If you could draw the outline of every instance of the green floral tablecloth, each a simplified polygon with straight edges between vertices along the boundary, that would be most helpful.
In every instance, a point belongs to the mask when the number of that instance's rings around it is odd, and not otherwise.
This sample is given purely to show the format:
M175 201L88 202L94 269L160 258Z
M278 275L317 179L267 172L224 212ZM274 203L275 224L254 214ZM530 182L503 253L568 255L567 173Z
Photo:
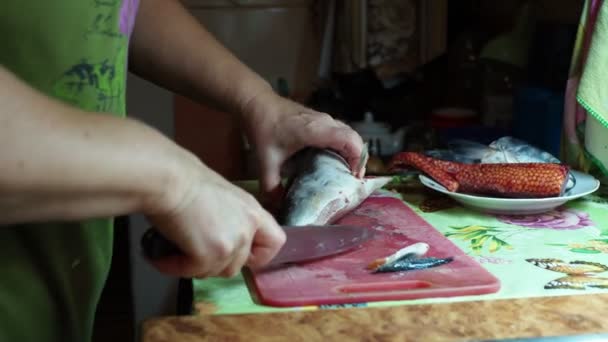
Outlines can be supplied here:
M501 281L501 288L498 293L483 295L352 304L287 308L277 308L255 304L241 275L231 279L194 280L195 307L204 307L207 314L211 306L213 314L227 314L326 309L345 307L369 307L478 300L483 299L500 299L596 293L608 292L608 197L605 185L595 194L571 202L553 211L538 215L524 216L502 216L483 214L462 207L447 197L414 184L397 190L380 190L391 196L398 195L413 209L433 226L481 264Z

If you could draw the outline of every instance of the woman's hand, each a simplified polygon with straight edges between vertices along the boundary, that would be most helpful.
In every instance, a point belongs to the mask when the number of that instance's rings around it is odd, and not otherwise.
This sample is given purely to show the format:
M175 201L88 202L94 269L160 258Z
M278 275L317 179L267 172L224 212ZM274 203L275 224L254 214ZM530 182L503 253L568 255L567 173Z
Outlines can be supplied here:
M347 125L333 118L329 115L308 108L288 99L279 96L271 91L266 91L250 100L243 109L242 116L244 120L245 128L248 138L255 149L257 158L260 168L261 186L264 193L274 193L280 189L280 171L284 162L294 154L305 147L329 148L338 152L346 159L354 175L364 177L365 168L359 166L363 147L363 141L359 134Z

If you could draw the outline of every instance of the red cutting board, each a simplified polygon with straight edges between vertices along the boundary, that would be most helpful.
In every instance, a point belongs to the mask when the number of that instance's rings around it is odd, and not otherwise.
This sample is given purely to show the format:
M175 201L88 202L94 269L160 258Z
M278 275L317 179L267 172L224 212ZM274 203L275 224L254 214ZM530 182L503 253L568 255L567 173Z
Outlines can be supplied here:
M390 197L371 196L353 211L336 222L337 224L360 225L376 231L373 239L365 242L358 248L341 254L298 265L290 265L282 268L247 273L246 278L255 298L260 304L281 307L357 303L390 300L402 300L435 297L445 297L493 293L499 290L501 282L413 211L399 199ZM372 260L389 255L406 246L418 242L426 242L431 246L426 256L438 257L454 257L453 262L433 268L421 270L391 273L372 273L365 268Z

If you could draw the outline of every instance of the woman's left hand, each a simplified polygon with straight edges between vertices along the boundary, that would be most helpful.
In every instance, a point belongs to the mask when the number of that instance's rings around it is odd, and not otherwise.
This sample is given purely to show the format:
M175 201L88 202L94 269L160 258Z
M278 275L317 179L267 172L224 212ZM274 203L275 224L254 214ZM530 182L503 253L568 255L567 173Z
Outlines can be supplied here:
M301 149L308 147L327 148L335 150L347 161L354 175L358 177L364 177L365 167L358 170L363 147L363 142L361 136L349 126L331 117L330 115L313 110L291 100L282 97L273 92L266 92L255 97L247 103L242 114L244 120L245 130L250 143L254 147L259 165L261 189L264 194L275 194L281 191L281 168L284 162Z

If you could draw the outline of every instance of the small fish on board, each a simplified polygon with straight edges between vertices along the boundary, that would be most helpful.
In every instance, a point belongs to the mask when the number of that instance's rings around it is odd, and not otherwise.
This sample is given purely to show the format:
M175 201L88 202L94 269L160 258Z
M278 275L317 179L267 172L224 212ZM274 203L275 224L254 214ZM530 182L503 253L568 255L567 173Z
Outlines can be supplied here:
M375 273L399 272L401 271L420 270L435 267L452 262L454 257L441 258L431 257L423 257L429 249L430 246L426 243L420 242L405 247L401 249L389 256L377 259L370 263L367 268L372 270Z

